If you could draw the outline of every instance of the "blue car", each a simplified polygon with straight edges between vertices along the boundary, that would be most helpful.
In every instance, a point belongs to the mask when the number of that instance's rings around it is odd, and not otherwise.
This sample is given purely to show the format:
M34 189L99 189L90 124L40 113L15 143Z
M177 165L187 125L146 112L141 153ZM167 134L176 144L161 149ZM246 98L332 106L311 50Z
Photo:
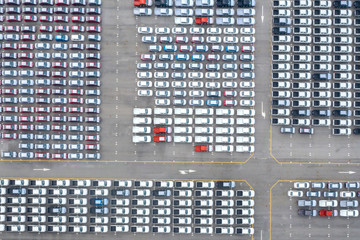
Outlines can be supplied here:
M177 50L177 46L175 45L165 45L164 47L164 51L167 52L176 52Z
M91 198L90 200L90 204L93 205L108 205L109 201L107 198Z
M226 46L225 51L228 52L234 53L235 52L239 52L239 47L237 46Z
M221 100L207 100L206 103L207 106L215 106L216 107L221 106Z
M189 55L187 54L177 54L176 56L176 60L183 61L189 60Z
M56 35L55 38L56 41L66 42L69 41L69 37L67 35L59 34L61 35Z
M198 52L207 52L209 48L208 47L207 45L196 45L195 47L195 51Z
M207 91L207 97L221 97L221 91Z

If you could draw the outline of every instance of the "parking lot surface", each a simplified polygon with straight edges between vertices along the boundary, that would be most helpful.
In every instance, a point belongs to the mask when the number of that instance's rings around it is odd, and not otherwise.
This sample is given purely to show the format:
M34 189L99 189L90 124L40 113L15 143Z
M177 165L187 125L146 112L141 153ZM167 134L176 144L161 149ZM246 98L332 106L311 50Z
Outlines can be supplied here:
M358 74L357 53L357 23L358 13L356 7L342 7L334 6L331 1L292 2L272 1L272 80L271 84L272 92L272 124L273 152L275 157L281 162L289 162L288 158L292 162L301 162L342 163L357 162L356 155L357 135L357 78Z
M91 159L100 159L100 124L100 101L101 35L101 1L59 1L1 1L1 8L2 13L1 20L2 67L1 98L2 103L1 114L2 125L1 142L5 146L1 155L1 159L39 159L70 159L74 160Z
M1 198L0 215L1 221L0 228L2 235L6 236L10 233L28 232L43 233L103 233L121 234L131 233L176 234L194 235L201 234L209 235L224 234L230 236L236 235L245 237L253 235L254 213L253 209L255 192L245 183L241 181L215 181L147 180L114 180L60 179L1 179Z
M295 181L280 181L272 188L271 195L271 239L287 239L292 238L296 239L307 238L323 239L328 238L345 239L356 239L358 234L358 230L356 226L357 218L353 217L342 216L348 211L358 210L358 206L356 207L345 206L349 202L358 201L358 197L348 195L343 196L342 192L350 193L357 192L356 188L352 189L346 188L347 182L343 181L331 182L318 182L316 181L308 182L310 188L302 189L295 189L294 186ZM298 209L315 210L317 216L299 216ZM303 191L303 197L288 197L288 190L299 191ZM338 197L324 197L324 192L334 192L338 193ZM330 183L341 184L340 189L328 188ZM309 207L299 207L298 204L304 204L302 200L308 201L305 204L312 204L317 206ZM316 195L319 192L320 197L306 197L309 191ZM337 207L331 207L330 204L335 204ZM307 211L306 214L313 214L315 213ZM303 184L304 180L297 183ZM357 184L355 181L350 183ZM331 187L338 187L333 185Z

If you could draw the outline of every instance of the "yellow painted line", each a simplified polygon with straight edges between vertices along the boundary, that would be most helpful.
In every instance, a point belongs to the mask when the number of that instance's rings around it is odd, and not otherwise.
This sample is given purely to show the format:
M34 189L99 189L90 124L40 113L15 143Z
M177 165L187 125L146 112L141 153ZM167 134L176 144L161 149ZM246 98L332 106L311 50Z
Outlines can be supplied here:
M357 182L359 181L345 180L277 180L270 188L270 213L269 224L270 228L269 229L270 237L269 239L271 240L272 228L272 193L273 188L280 182Z

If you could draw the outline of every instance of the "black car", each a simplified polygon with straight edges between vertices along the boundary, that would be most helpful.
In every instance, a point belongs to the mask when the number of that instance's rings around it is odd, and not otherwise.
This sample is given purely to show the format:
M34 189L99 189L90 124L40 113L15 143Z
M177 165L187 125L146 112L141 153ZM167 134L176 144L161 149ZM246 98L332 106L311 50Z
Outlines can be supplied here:
M243 8L255 7L256 3L255 0L238 0L238 7Z
M155 6L158 7L171 7L173 5L172 2L173 1L167 0L155 0Z
M330 116L330 110L314 110L311 112L313 116Z
M219 188L225 189L230 188L236 187L235 186L235 182L233 181L220 181L216 182L216 187Z
M227 8L234 7L234 0L217 0L216 3L217 7L222 8Z
M316 73L312 75L313 80L330 80L331 78L331 74L327 73Z
M7 194L20 195L25 195L27 193L27 189L23 188L8 188L7 192L9 193Z
M353 3L353 7L358 8L360 8L360 1L354 1Z
M333 1L333 7L338 8L350 8L351 6L352 5L350 0L335 0L337 1Z
M301 216L316 216L317 214L316 210L304 209L299 209L298 211L298 215Z
M353 129L353 134L358 135L360 135L360 128L357 128Z
M273 27L272 31L274 35L275 34L282 35L286 35L291 34L291 28L289 27Z
M296 110L292 110L291 113L292 116L308 116L310 115L310 111L309 110L305 110L297 109Z

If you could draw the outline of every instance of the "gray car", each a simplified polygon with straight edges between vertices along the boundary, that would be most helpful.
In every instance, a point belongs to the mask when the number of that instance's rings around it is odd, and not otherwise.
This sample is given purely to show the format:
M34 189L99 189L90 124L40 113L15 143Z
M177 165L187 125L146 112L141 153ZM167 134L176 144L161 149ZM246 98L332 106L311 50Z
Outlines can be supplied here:
M341 201L340 202L340 207L358 207L358 205L359 205L357 200L343 200Z
M298 206L301 207L306 207L304 206L309 207L316 207L317 203L316 204L316 200L298 200Z

